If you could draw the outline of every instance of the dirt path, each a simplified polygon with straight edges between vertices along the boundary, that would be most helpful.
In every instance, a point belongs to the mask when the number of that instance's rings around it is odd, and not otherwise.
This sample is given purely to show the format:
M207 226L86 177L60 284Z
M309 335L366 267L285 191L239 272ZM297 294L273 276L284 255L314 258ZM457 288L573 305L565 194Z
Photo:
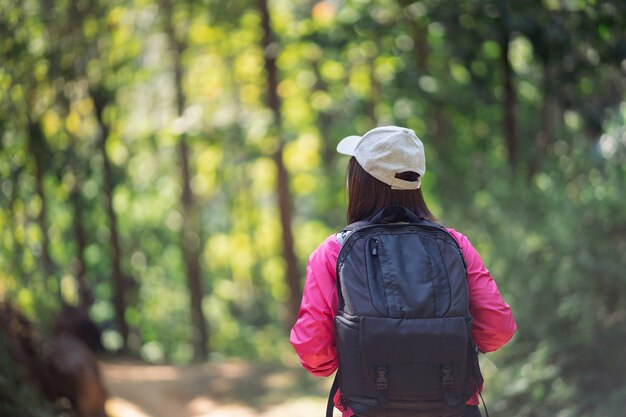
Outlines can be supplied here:
M165 365L148 365L134 362L118 363L105 362L101 364L106 384L111 395L106 407L110 417L293 417L319 417L325 414L326 397L331 380L314 378L301 369L282 367L264 364L251 364L243 362L212 363L181 367Z

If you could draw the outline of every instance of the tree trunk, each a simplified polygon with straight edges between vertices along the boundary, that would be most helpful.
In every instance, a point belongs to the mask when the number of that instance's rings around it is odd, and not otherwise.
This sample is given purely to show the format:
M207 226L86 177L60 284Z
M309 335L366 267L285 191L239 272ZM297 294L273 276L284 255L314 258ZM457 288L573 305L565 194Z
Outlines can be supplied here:
M543 60L543 105L539 117L542 121L541 126L537 135L535 155L529 163L529 169L528 178L530 182L534 176L541 168L543 161L547 155L551 153L559 130L561 126L562 114L559 97L557 92L558 76L558 67L554 66L548 54Z
M558 67L552 64L547 62L544 67L544 92L542 130L544 134L540 142L540 149L542 156L551 150L557 137L558 132L561 127L562 119L562 112L558 92Z
M98 143L99 150L103 163L103 180L105 204L105 208L108 220L110 236L109 241L111 248L113 300L116 324L122 338L122 351L128 351L128 346L129 326L125 317L126 307L126 280L122 271L121 260L121 250L118 233L117 219L113 204L113 200L115 185L111 164L106 149L106 144L109 134L110 129L104 119L103 114L105 108L108 103L106 92L101 88L97 88L89 91L94 104L96 117L100 130L100 137Z
M13 168L11 180L12 185L11 190L11 195L7 205L8 211L8 218L14 220L8 223L7 232L11 234L12 245L11 252L12 256L8 258L11 266L11 271L16 277L20 277L22 284L26 287L32 286L31 273L26 273L23 267L24 248L17 235L18 223L18 219L15 208L16 203L18 199L18 187L20 172L23 168Z
M282 143L274 155L274 161L277 167L278 207L279 205L281 227L283 232L283 254L286 264L286 272L287 284L290 292L289 301L289 323L292 324L295 320L299 312L302 293L299 277L298 260L294 248L294 241L291 224L292 220L291 197L288 184L288 173L282 160L283 156Z
M375 73L375 63L376 55L369 59L368 64L369 70L370 84L370 95L366 102L365 114L369 117L371 123L370 128L375 128L378 124L378 120L376 112L376 105L379 103L381 87ZM380 47L378 42L376 38L376 45L378 49Z
M45 163L46 153L45 141L41 127L38 122L28 119L28 141L29 149L35 164L35 178L36 190L41 202L41 205L37 220L42 233L41 246L41 262L45 284L45 288L49 288L47 281L54 278L54 266L50 254L50 243L48 234L47 203L44 183L45 177ZM62 303L63 299L60 282L56 282L56 290L55 294Z
M430 49L428 43L428 30L426 25L419 20L411 19L406 19L412 28L413 38L415 46L413 56L416 67L418 70L418 76L429 74L430 56ZM441 105L437 103L427 94L423 95L428 100L425 112L429 130L432 130L433 139L433 143L439 152L445 152L446 136L449 130L448 123L445 117L445 112L441 110Z
M425 116L427 125L427 133L432 136L432 143L445 160L445 154L448 153L446 137L450 129L449 124L445 116L446 112L442 110L442 104L437 102L432 95L424 94L424 98L426 102ZM418 77L430 74L430 55L431 53L428 41L428 28L423 20L414 18L409 15L405 15L404 22L409 28L414 42L413 62L418 72L414 75ZM447 72L439 76L441 77L447 77ZM399 2L403 7L405 2ZM420 136L420 132L416 132Z
M503 121L503 126L509 166L514 169L516 168L519 160L517 139L516 134L516 120L515 116L516 104L516 97L513 79L514 76L512 66L509 59L509 54L510 34L508 24L509 16L505 6L502 4L501 31L500 43L501 51L501 66L503 77L503 88L504 92L503 109L504 116Z
M429 67L429 63L430 49L428 43L428 29L426 25L419 20L411 19L407 19L413 24L413 37L415 48L415 58L417 67L420 71L425 73Z
M86 74L85 68L76 62L63 65L61 61L62 53L60 49L62 44L67 48L85 52L84 41L80 34L80 29L85 18L89 11L79 7L77 0L71 0L64 11L68 15L64 17L63 12L55 11L53 3L49 0L42 0L42 15L51 48L48 53L49 59L53 62L51 72L51 78L61 78L67 81L79 79ZM70 195L70 201L73 212L73 230L76 249L76 255L73 266L79 297L79 305L87 312L94 302L92 291L85 277L85 263L84 254L86 247L86 236L82 221L82 206L83 202L80 193L80 182L77 166L77 158L73 150L70 155L69 168L74 178L74 182ZM57 91L56 100L64 110L64 118L69 114L71 104L64 91ZM76 141L72 134L66 131L70 139L70 148L74 148ZM60 39L64 39L65 43L61 43Z
M202 303L204 292L201 277L200 257L202 250L202 244L198 232L198 218L190 185L191 179L189 166L188 147L184 135L180 136L179 149L181 161L181 178L183 186L181 200L183 211L182 248L187 278L187 282L190 298L190 311L193 333L194 360L206 360L208 356L208 333L206 320L202 308Z
M333 118L330 112L324 111L318 111L316 123L321 136L323 161L322 162L328 172L333 172L337 155L335 142L330 139L330 128L332 125ZM317 79L315 87L315 91L322 91L328 93L328 85L322 78L319 61L316 61L311 65Z
M199 228L199 222L197 208L191 188L191 171L189 161L189 147L187 143L186 133L181 133L178 144L180 157L182 190L181 199L183 214L183 224L181 238L181 245L185 267L190 300L190 314L193 332L194 359L199 361L208 359L208 338L207 323L202 308L202 302L204 295L201 273L200 257L202 252L202 243L198 232ZM164 10L165 26L172 54L175 83L177 116L182 117L186 106L186 99L183 89L183 71L181 60L185 45L177 39L172 21L172 5L165 0L162 4Z
M278 144L273 157L277 172L277 195L283 239L283 254L286 264L286 279L289 290L288 311L289 315L288 322L293 323L298 315L302 290L299 277L298 260L294 248L294 240L292 230L292 218L291 195L289 189L289 176L283 161L284 140L282 134L282 126L281 103L278 94L278 73L276 64L277 46L273 41L273 35L271 27L271 19L268 7L267 0L258 0L258 6L261 13L263 33L262 46L264 51L265 67L267 79L267 104L273 113Z
M82 221L82 203L80 183L76 166L75 156L73 154L71 157L70 167L74 177L74 183L70 195L73 212L73 224L74 238L76 247L75 270L75 277L78 288L80 306L87 312L93 304L94 300L92 292L85 276L85 260L84 255L87 244L85 232Z

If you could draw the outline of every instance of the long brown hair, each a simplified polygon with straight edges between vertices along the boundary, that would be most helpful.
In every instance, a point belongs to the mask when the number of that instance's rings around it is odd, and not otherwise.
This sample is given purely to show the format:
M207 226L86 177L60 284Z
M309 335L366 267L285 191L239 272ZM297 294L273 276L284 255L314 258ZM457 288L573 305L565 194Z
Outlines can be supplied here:
M397 205L404 206L421 218L434 221L434 217L426 205L421 189L409 190L394 190L388 185L373 177L362 168L353 156L349 162L347 171L348 204L347 217L348 223L369 219L379 211L388 206ZM414 172L406 172L396 175L400 178L409 181L416 181L418 174Z

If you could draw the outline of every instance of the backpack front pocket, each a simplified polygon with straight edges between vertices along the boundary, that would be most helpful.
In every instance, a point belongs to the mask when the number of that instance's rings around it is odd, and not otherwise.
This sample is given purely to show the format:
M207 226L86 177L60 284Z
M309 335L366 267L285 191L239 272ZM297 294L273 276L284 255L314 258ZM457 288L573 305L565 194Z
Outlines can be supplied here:
M361 366L368 385L390 399L440 399L446 390L450 396L459 397L463 396L463 385L466 375L467 349L469 338L465 319L461 317L422 319L402 319L371 317L362 317L360 329L360 344Z
M339 382L343 396L350 396L356 393L360 393L363 388L363 378L361 364L361 351L359 345L361 325L361 321L359 317L340 314L336 316L334 321L335 325L336 345L338 357L341 364L339 375Z

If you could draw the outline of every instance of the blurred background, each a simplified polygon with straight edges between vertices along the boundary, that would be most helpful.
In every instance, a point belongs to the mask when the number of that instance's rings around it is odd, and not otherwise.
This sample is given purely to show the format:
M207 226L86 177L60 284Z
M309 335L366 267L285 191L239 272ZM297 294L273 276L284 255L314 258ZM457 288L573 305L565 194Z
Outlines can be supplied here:
M333 150L342 137L389 123L413 128L426 146L427 168L423 186L429 206L441 222L466 234L477 248L514 313L519 329L513 341L499 352L481 358L486 381L485 398L493 416L619 417L626 412L626 69L626 2L593 0L422 0L228 0L0 0L0 416L320 416L324 411L328 380L314 378L301 369L287 338L298 310L308 254L328 235L345 225L345 159Z

